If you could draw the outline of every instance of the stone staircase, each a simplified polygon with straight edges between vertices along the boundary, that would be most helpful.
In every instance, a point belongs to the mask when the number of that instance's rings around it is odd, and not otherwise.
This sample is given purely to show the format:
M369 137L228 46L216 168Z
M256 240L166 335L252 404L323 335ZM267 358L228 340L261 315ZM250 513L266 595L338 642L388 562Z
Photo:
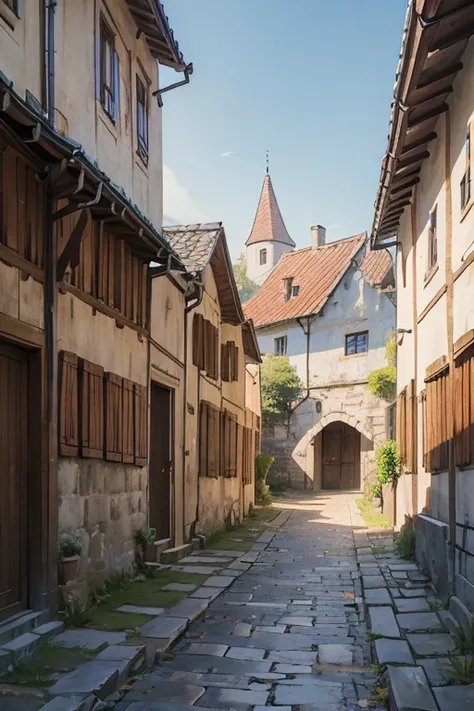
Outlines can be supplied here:
M38 644L61 631L63 623L59 621L48 621L48 611L35 612L27 610L10 618L0 626L0 671L7 669L11 664L32 653Z
M171 538L164 539L158 540L153 543L156 550L156 562L160 565L173 565L203 546L204 539L195 538L190 542L179 546L173 547L171 545Z

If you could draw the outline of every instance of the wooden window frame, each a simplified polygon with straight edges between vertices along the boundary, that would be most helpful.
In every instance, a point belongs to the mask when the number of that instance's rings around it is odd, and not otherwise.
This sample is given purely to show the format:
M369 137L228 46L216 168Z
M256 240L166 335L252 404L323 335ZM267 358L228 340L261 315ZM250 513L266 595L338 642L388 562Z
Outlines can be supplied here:
M137 73L136 78L136 109L137 131L137 152L144 165L148 165L149 146L148 145L148 118L149 112L148 89L148 85Z
M427 276L437 267L438 261L438 241L437 236L438 206L436 205L430 210L429 217L428 240L428 261Z
M262 266L267 264L267 248L263 248L259 250L259 265Z
M287 335L274 338L274 352L275 356L280 357L287 356L288 343L288 339Z
M347 334L345 336L345 357L350 357L356 355L361 355L369 352L369 330ZM349 339L355 339L355 349L353 353L348 353ZM363 336L365 337L365 346L366 346L363 350L359 350L359 338Z
M292 285L291 290L291 298L295 298L296 297L299 295L300 287L299 285Z
M464 215L470 207L472 203L471 172L471 159L473 132L472 127L474 126L474 122L470 122L467 127L465 142L465 170L460 183L460 187L461 215Z
M115 125L118 123L119 115L119 85L120 79L118 54L115 48L115 34L105 17L101 14L99 29L99 95L101 104L104 112ZM107 54L110 65L109 77L107 75Z

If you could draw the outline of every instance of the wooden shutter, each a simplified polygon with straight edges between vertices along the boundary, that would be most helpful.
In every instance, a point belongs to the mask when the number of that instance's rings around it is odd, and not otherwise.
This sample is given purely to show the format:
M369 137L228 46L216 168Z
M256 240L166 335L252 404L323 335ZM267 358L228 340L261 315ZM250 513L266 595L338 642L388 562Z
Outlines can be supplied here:
M220 411L212 406L208 406L207 433L207 476L217 478L219 474L220 464Z
M100 366L82 359L81 376L81 453L82 457L103 458L104 452L104 369Z
M457 360L454 372L454 448L455 464L460 467L470 465L474 460L474 356L473 349L469 348L464 357Z
M134 458L135 464L139 466L144 466L147 464L148 422L148 394L147 387L134 383L134 390L135 397L134 414L135 425L134 438L135 456Z
M193 320L193 364L197 366L199 369L204 370L205 366L204 359L204 320L202 314L195 314Z
M135 400L134 391L134 383L124 378L123 379L123 389L122 398L123 410L122 423L122 436L123 440L122 447L122 461L125 463L133 463L135 455L135 444L134 439L135 433L134 420L135 422L134 411Z
M397 402L397 425L396 425L398 449L402 464L406 465L407 454L406 431L406 388L398 395Z
M105 422L106 430L105 453L106 459L110 461L122 461L123 427L123 406L122 402L123 392L123 387L122 378L112 373L106 373L105 384Z
M449 443L452 437L452 421L450 408L451 398L451 384L448 370L445 366L441 371L436 372L425 379L426 385L425 426L425 445L424 458L426 471L443 471L449 468Z
M207 403L201 401L200 412L199 444L199 476L207 476L207 435L208 413Z
M227 347L227 343L221 343L221 378L224 382L229 380L228 367Z
M60 365L60 393L59 416L59 454L63 456L78 456L79 450L79 419L78 396L78 356L69 352L63 351L59 353Z
M412 378L408 385L406 393L406 465L408 470L414 474L416 471L416 443L417 439L416 424L416 401L414 389L414 381Z

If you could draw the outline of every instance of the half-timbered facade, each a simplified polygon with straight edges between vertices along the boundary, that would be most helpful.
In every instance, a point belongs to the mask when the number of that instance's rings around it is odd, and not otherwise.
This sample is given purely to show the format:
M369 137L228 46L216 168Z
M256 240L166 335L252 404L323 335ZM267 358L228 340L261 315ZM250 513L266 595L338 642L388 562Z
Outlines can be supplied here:
M372 235L374 247L397 246L397 306L398 369L397 438L404 468L397 487L396 524L401 527L407 515L416 517L417 559L432 577L445 601L454 594L452 610L459 611L460 601L474 611L474 547L472 537L474 514L474 443L472 437L474 422L473 355L474 333L474 221L471 156L474 137L474 6L470 2L419 0L409 4L395 89L388 149L383 161Z
M114 3L10 3L0 2L0 426L0 619L29 608L37 611L53 606L56 598L58 534L73 533L84 541L78 579L98 583L115 571L129 569L134 559L134 533L148 522L150 263L176 265L180 262L160 233L162 209L161 104L158 63L190 75L159 2L118 0Z

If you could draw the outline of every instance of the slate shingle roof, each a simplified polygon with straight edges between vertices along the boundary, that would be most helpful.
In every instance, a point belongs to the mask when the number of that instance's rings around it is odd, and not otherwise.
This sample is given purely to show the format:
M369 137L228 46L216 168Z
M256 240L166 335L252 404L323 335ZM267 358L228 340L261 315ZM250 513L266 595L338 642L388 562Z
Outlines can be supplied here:
M353 237L323 246L316 249L308 248L285 254L280 260L260 289L244 306L245 317L253 320L255 327L266 325L317 313L324 305L349 267L352 260L363 246L366 240L366 232ZM299 286L299 295L286 300L285 295L285 279L293 278L293 285Z
M265 177L251 233L245 244L246 246L265 241L277 241L295 247L295 243L291 238L287 230L282 217L274 191L270 176L268 173Z
M197 224L181 226L171 226L163 227L162 233L168 241L170 245L179 256L187 271L194 272L201 271L209 263L217 242L222 230L222 222Z

